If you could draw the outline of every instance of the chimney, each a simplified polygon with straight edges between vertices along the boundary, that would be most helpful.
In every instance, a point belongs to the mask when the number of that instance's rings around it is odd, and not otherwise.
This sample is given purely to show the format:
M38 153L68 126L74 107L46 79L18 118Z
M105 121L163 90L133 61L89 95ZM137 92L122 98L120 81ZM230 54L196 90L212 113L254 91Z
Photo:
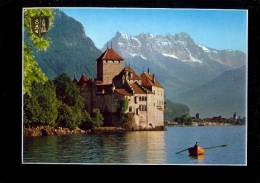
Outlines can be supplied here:
M153 74L153 81L155 84L155 74Z
M149 66L147 71L149 75L150 70L149 72Z

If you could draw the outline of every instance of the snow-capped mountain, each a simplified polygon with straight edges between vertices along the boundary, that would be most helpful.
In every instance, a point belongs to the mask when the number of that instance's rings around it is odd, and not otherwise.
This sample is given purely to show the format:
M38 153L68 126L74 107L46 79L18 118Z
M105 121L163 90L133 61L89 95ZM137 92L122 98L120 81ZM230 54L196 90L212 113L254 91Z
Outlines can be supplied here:
M239 67L245 63L245 54L239 51L227 50L218 50L206 47L195 43L190 36L186 33L180 33L173 35L160 35L144 34L144 33L134 36L126 34L127 33L117 32L115 36L112 39L113 46L126 58L140 57L141 59L148 60L155 60L161 57L166 57L169 59L173 59L178 61L187 63L206 64L213 61L227 66L234 67Z
M153 35L148 33L146 34L143 33L135 36L120 32L117 32L114 37L105 44L104 49L112 42L112 47L125 58L126 63L131 65L137 72L142 72L149 67L150 71L155 73L155 74L162 83L166 89L166 95L173 100L181 93L194 89L213 79L223 72L227 70L238 68L246 63L246 54L240 51L226 50L219 50L198 44L186 33L180 33L173 35Z

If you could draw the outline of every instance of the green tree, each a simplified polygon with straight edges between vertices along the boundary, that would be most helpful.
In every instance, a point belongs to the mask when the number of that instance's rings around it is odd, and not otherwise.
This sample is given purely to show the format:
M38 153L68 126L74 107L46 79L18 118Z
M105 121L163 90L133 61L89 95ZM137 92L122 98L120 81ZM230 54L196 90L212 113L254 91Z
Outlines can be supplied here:
M56 126L63 127L65 127L72 128L72 129L76 127L75 120L75 118L73 114L73 110L67 105L61 102L59 103L58 112L58 117L56 122Z
M82 129L86 130L87 129L93 129L95 127L95 123L88 112L85 112L84 115L85 116L84 120L80 125L79 127Z
M45 84L33 82L32 84L32 88L31 95L25 94L24 97L24 122L26 126L37 125L47 125L54 126L57 118L58 112L57 107L58 109L58 102L56 98L55 85L50 81L46 82Z
M95 108L94 110L93 108L92 118L92 122L93 122L92 126L94 127L98 127L102 125L103 124L103 120L104 120L103 116L100 111L99 109Z
M192 121L192 119L190 115L189 114L185 114L179 117L177 117L176 116L175 121L179 123L184 124L190 125Z
M31 29L31 18L35 16L43 15L45 16L49 16L50 27L52 26L54 18L53 11L52 9L43 8L41 9L25 9L24 12L24 27L25 29L24 34L28 34L26 35L30 37L30 43L25 41L24 46L24 81L23 90L24 94L31 95L32 85L32 83L45 83L48 79L39 67L33 55L32 54L32 47L35 47L37 50L42 51L47 49L50 43L50 40L49 40L43 36L39 38L35 35L33 33Z
M59 116L57 121L57 125L65 127L72 128L72 129L78 126L87 119L88 115L86 113L84 104L84 100L80 95L80 93L78 89L74 84L73 82L67 74L61 74L61 75L56 78L55 78L54 82L56 87L56 93L57 97L61 104L59 106Z
M80 92L79 91L76 87L71 79L67 74L63 73L54 79L54 81L56 88L57 98L61 101L69 106L79 106L81 109L83 105L84 106L83 98L80 96Z

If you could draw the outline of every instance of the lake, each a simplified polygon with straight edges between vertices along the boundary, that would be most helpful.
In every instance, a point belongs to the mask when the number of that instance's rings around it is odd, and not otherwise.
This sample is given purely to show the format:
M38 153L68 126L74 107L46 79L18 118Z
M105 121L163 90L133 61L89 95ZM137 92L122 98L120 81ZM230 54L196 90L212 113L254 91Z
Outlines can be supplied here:
M135 164L233 164L237 165L246 163L245 155L246 143L246 126L205 126L203 127L167 127L167 131L143 131L129 132L117 134L100 134L57 136L35 137L24 137L24 149L23 157L24 163L31 163L35 162L40 163L111 163L116 164L120 163ZM176 155L176 152L194 145L197 140L202 147L215 146L225 144L229 146L206 150L205 155L195 158L189 156L187 151Z

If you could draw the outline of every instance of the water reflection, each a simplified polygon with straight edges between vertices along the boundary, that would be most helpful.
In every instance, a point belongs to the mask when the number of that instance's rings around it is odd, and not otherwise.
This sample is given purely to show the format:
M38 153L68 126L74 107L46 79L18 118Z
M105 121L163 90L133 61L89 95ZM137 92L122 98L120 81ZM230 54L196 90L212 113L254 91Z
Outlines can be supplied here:
M191 159L198 160L197 163L202 164L203 164L203 161L205 157L204 155L200 155L196 156L189 156Z
M237 164L241 164L245 163L245 127L234 126L232 127L193 127L186 128L184 127L174 127L170 128L166 131L149 131L131 132L119 134L104 134L60 136L50 136L44 137L24 138L24 154L23 152L24 162L67 163L112 163L151 164ZM190 157L187 152L176 154L177 151L181 150L193 145L194 141L198 141L205 146L209 146L213 144L228 144L228 148L219 148L210 150L204 156Z
M166 152L165 137L165 133L161 131L155 131L153 132L148 131L144 132L137 132L127 133L126 138L128 145L127 149L128 148L127 152L130 163L151 163L153 164L166 163Z

